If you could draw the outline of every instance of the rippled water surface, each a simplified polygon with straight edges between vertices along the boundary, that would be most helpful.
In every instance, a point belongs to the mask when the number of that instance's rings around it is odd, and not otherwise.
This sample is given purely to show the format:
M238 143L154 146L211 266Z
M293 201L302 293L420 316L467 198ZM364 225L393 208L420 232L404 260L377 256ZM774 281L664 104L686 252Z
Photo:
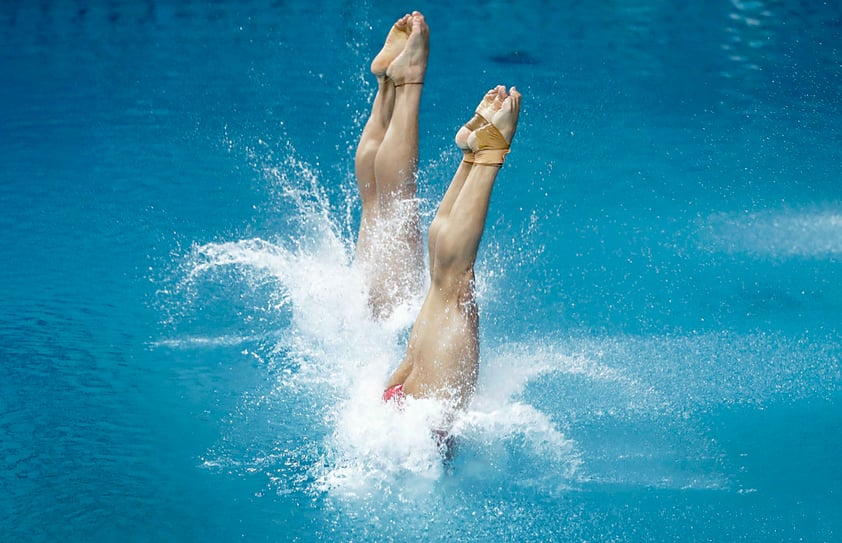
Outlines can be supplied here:
M840 326L842 322L842 9L832 2L487 2L467 5L430 1L397 9L390 2L48 2L4 2L0 7L0 445L0 539L11 541L668 541L837 541L842 533ZM421 112L421 207L427 224L460 157L451 138L486 89L496 84L517 85L525 95L519 132L497 184L477 268L482 328L482 372L478 394L455 424L459 454L445 463L423 430L437 407L416 401L399 414L378 402L384 379L400 358L417 303L383 323L367 318L359 278L350 265L359 210L351 158L375 88L366 68L390 24L406 9L422 9L431 27L431 53Z

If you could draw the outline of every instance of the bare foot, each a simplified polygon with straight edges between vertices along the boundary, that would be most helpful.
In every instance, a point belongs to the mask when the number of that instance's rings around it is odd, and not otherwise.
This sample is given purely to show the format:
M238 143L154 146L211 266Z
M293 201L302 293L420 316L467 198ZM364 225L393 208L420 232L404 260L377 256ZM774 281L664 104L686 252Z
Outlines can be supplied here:
M389 65L385 74L398 86L414 83L418 84L423 83L429 50L429 29L422 14L416 11L411 14L410 21L411 32L403 50Z
M396 22L390 30L382 49L375 57L371 64L371 72L378 77L385 75L388 67L399 54L403 51L410 36L411 24L411 14L406 14Z
M504 86L499 85L488 91L476 109L474 117L457 131L455 139L457 146L464 151L470 151L470 147L466 141L472 132L488 123L496 111L500 109L506 96L506 90Z

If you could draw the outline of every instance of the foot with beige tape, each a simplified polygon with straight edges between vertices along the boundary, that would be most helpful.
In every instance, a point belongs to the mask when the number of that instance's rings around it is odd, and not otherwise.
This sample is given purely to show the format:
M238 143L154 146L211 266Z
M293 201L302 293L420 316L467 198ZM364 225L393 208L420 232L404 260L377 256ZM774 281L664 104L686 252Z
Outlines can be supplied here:
M502 166L509 149L513 137L516 130L520 108L521 94L513 86L499 108L493 115L489 123L473 131L466 140L470 149L474 154L473 160L475 165L481 165Z
M464 153L464 162L473 163L474 157L467 140L472 132L488 124L494 113L500 109L506 96L506 90L504 86L500 85L487 92L480 103L477 107L473 116L467 123L458 130L455 139L456 144Z

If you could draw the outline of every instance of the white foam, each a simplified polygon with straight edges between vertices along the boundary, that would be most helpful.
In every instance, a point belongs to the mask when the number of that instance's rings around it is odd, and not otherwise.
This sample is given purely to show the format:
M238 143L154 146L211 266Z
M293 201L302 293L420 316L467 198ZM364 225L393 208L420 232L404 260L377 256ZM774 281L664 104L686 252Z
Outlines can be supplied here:
M828 206L823 208L787 209L755 212L714 214L705 220L700 230L699 248L710 251L718 251L784 258L795 257L807 257L818 258L842 255L842 212L838 206Z
M278 403L301 397L315 398L323 407L322 427L317 433L325 436L314 458L311 451L276 451L279 455L296 456L295 462L310 463L306 480L310 491L345 497L417 492L424 493L441 478L445 470L439 445L430 430L447 426L445 406L433 400L407 399L401 411L381 401L384 383L404 353L407 329L421 305L417 297L402 305L388 321L375 321L369 316L361 273L352 265L353 243L341 234L353 231L336 219L315 170L291 155L280 163L260 166L276 195L295 209L296 217L290 221L290 236L270 240L258 238L193 246L184 283L199 284L234 270L246 284L278 286L271 308L288 316L289 326L278 332L274 356L295 360L295 370L279 373L271 398ZM579 463L573 442L565 437L550 417L517 398L530 378L552 370L539 355L510 364L491 363L484 370L479 392L470 408L452 420L452 435L487 450L504 448L514 440L558 470L552 476L572 477ZM181 346L202 345L206 340L196 335L160 343ZM226 345L238 341L235 337L223 336L206 342ZM264 470L265 458L274 456L265 454L246 463ZM209 455L208 467L227 463L216 455ZM481 282L484 293L490 288L488 281ZM232 467L242 461L232 458Z
M178 349L212 348L216 347L237 346L266 339L260 336L249 336L223 335L216 337L194 336L188 336L171 339L165 339L152 342L149 345L154 348L163 347Z

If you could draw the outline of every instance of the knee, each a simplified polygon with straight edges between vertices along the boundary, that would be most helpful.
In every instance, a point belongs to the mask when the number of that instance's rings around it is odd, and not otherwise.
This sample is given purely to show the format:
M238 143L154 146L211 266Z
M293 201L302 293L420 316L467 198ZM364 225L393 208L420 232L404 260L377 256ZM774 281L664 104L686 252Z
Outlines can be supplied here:
M435 268L430 270L433 275L451 275L462 271L470 264L465 257L463 244L459 243L460 237L457 231L458 225L447 219L436 219L432 225L430 235L435 236L430 242L430 259L435 262Z
M430 250L430 256L433 257L439 234L447 219L441 217L437 214L434 218L430 225L428 232L428 239Z
M377 154L380 147L381 141L371 137L363 138L359 143L356 152L356 161L359 163L367 163L373 165Z
M432 222L429 229L429 237L430 257L437 262L442 263L446 263L453 259L454 247L452 241L452 233L451 235L452 226L448 218L436 216Z

